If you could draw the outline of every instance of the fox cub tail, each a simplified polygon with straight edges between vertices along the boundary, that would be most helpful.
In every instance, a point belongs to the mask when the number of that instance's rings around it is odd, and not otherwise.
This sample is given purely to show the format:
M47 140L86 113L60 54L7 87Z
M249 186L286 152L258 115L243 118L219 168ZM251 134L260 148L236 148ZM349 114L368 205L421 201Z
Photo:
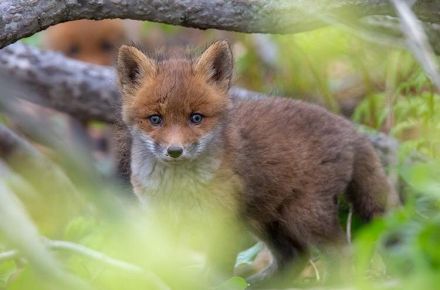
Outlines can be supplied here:
M369 220L377 216L384 214L387 210L400 204L399 195L390 183L378 157L369 141L363 137L355 142L355 152L352 179L347 189L348 200L353 204L354 210L363 220Z

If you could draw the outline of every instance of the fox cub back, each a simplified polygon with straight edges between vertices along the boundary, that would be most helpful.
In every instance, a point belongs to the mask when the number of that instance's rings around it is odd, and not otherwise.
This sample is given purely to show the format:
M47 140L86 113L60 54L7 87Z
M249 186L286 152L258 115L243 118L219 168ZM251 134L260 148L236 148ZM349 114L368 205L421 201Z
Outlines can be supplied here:
M131 179L135 192L141 200L148 200L153 204L183 205L184 211L200 213L220 208L244 224L268 246L274 257L273 264L260 275L264 277L288 265L297 258L306 254L311 245L327 245L344 243L344 235L338 220L338 196L345 192L359 215L367 220L382 214L397 202L396 194L390 186L378 159L368 140L359 135L348 121L312 104L283 98L232 101L228 93L231 82L233 66L232 54L227 42L221 41L211 45L199 56L168 55L157 57L143 53L135 47L125 46L120 48L117 66L122 97L122 116L132 136L131 161Z

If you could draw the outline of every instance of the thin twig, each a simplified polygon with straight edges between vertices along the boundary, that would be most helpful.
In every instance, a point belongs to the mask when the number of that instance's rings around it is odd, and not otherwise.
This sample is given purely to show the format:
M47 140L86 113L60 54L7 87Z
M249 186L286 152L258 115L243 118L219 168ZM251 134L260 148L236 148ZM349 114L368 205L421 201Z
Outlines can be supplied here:
M70 251L89 258L103 263L116 268L130 272L138 273L142 273L145 271L141 267L137 266L131 264L108 256L101 252L94 250L82 245L67 241L53 240L45 239L45 242L48 248L52 250L65 250Z
M41 242L40 236L38 234L38 230L28 215L24 207L14 192L0 178L0 230L10 243L14 244L19 252L28 260L37 274L44 277L50 277L50 281L46 281L55 286L63 286L63 289L93 289L89 285L80 278L76 277L65 271L58 261L47 249ZM6 257L14 257L11 252L3 256Z
M406 36L409 49L425 71L439 91L440 89L440 75L438 66L436 61L436 57L425 33L422 25L407 2L399 0L391 0L400 19L401 29L402 33Z
M0 254L0 263L5 261L14 259L18 257L18 253L19 254L17 250L11 250L1 253Z
M53 250L63 250L73 252L80 255L94 260L115 268L129 272L143 275L147 279L156 285L156 289L161 289L166 290L170 289L162 279L155 274L144 269L136 265L110 257L101 252L94 250L82 245L67 241L51 240L44 238L44 242L47 248ZM13 259L17 258L19 256L19 252L16 250L9 250L0 254L0 262L2 262Z
M352 221L353 207L350 203L349 208L349 212L347 217L346 230L346 236L348 244L351 244L351 233Z
M309 258L309 263L310 263L315 273L316 280L319 281L320 281L320 274L318 269L316 265L311 258L310 260Z

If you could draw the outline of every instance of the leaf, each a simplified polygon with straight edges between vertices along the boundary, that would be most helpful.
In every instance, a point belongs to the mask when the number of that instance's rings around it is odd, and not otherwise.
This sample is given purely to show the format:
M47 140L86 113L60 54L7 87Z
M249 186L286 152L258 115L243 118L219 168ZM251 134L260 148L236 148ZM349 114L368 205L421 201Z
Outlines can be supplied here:
M247 288L249 284L247 282L244 278L236 276L234 276L220 285L221 286L216 287L215 290L243 290Z
M264 248L264 244L259 242L250 248L239 253L236 260L235 267L238 267L244 264L248 265L252 264L256 257Z
M8 261L0 264L0 289L3 289L7 287L11 278L17 271L17 269L14 262L12 261Z

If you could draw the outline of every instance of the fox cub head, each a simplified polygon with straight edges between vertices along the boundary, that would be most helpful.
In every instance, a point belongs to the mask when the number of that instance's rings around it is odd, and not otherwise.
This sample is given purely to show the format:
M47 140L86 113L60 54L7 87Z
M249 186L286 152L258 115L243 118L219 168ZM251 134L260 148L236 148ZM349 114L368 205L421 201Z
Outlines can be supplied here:
M128 125L133 136L133 142L139 142L145 150L157 159L164 162L177 162L194 159L206 152L215 142L225 123L230 105L228 91L231 82L233 66L232 54L229 45L226 41L220 41L211 45L197 58L172 55L165 57L150 57L133 46L122 46L119 51L117 67L120 87L122 94L122 113L124 122Z
M43 43L45 48L61 52L68 57L86 62L102 65L112 65L115 54L122 43L127 41L128 36L128 32L122 20L116 19L109 19L96 21L83 19L82 20L72 21L59 24L51 27L46 30L44 36Z

